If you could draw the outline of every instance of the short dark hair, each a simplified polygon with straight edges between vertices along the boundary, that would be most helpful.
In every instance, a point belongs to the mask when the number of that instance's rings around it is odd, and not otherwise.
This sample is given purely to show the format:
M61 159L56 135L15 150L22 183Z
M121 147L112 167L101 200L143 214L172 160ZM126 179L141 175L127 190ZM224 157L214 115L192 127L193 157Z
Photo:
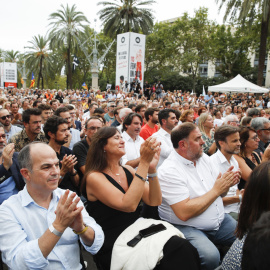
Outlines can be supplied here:
M136 105L132 103L128 105L128 108L132 109L132 108L136 107Z
M51 110L51 109L50 105L45 104L41 104L38 106L38 110L39 109L42 111L47 110Z
M162 109L164 110L160 110L158 114L158 119L161 126L162 126L162 121L163 119L167 120L169 118L169 114L172 113L176 114L175 113L175 110L171 109Z
M41 104L41 101L40 100L36 100L33 102L33 106L34 108L37 107L40 102Z
M41 114L41 110L37 108L31 108L29 109L28 109L24 111L23 110L22 117L22 121L25 123L29 123L30 119L30 116L33 115L40 116Z
M141 112L139 111L143 108L147 108L148 107L144 104L140 104L136 106L135 111L136 113Z
M154 112L158 112L161 111L157 108L149 107L151 108L147 108L145 112L145 117L146 121L149 121L149 116L153 116Z
M91 103L89 106L89 111L94 105L98 106L98 104L96 103Z
M50 135L49 137L48 132L54 133L55 135L58 130L58 126L62 124L68 124L68 121L65 119L59 116L54 115L50 117L49 117L45 124L44 125L43 130L45 135L48 140L50 140Z
M117 115L118 115L118 110L119 110L123 107L117 107L115 108L113 114L114 112L114 116Z
M104 123L100 117L101 116L96 116L94 115L90 117L90 119L89 117L85 123L85 129L87 129L87 126L90 120L99 120L102 124L103 126L104 124Z
M57 101L59 100L53 99L50 101L50 105L51 105L55 102L59 102Z
M94 114L102 114L106 112L101 108L97 108L94 110Z
M54 114L57 116L61 116L59 115L64 112L69 112L69 109L65 106L66 107L61 107L57 108Z
M214 137L217 147L220 151L221 148L219 142L219 141L223 141L226 142L226 138L231 135L240 131L238 127L236 127L229 125L224 125L220 127L215 131Z
M185 122L178 126L173 129L171 133L171 140L174 148L177 149L179 141L180 141L189 137L190 133L197 128L199 128L194 124L189 122Z
M123 122L123 131L126 131L127 129L126 125L131 125L132 122L134 117L138 117L141 121L141 125L143 121L143 120L140 114L136 113L132 113L128 114L125 118Z

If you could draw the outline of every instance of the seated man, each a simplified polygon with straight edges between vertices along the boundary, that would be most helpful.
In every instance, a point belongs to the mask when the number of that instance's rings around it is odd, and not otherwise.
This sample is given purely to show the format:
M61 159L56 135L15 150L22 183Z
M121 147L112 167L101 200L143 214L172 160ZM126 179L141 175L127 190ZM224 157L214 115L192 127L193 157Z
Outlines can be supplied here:
M218 168L217 173L221 172L222 174L226 172L233 165L233 171L239 171L239 166L237 160L232 155L240 153L240 144L241 146L240 139L239 130L236 126L228 125L224 125L215 130L215 136L214 134L216 144L218 149L216 153L211 156L210 159L214 167ZM237 184L234 186L230 187L229 191L225 197L223 197L223 201L225 213L227 213L237 220L238 220L238 215L244 189L239 192Z
M0 123L0 204L11 196L18 193L18 191L22 190L25 184L23 179L20 173L19 166L17 160L18 153L14 153L14 144L7 145L7 141L6 137L7 137L4 130L4 126Z
M78 197L73 193L59 189L58 184L60 172L59 165L59 161L54 150L46 144L37 142L28 145L21 150L18 159L22 174L26 182L26 186L22 191L6 200L0 207L0 245L3 261L11 269L81 269L80 260L80 253L78 239L89 253L96 254L102 245L104 240L104 235L102 229L87 213Z
M70 133L68 127L68 121L60 117L54 115L48 119L44 126L45 135L49 142L49 144L53 150L55 150L57 157L60 162L59 168L60 167L59 187L63 189L68 189L79 193L78 187L79 185L79 177L77 172L74 167L77 163L76 158L73 154L71 150L63 145L67 143Z
M178 228L198 251L201 261L202 269L214 269L219 265L220 257L219 251L214 244L229 246L234 242L235 238L234 232L236 225L236 221L229 215L224 213L224 208L221 195L227 192L229 188L237 183L240 177L239 172L232 172L232 166L227 172L215 179L216 169L212 167L208 156L204 154L202 146L204 142L199 128L194 123L183 123L172 130L171 137L174 149L168 157L159 168L158 173L162 194L162 203L159 207L159 214L160 218L171 223Z
M143 119L142 119L141 115L140 115L136 113L131 113L125 117L123 124L123 131L122 135L123 139L125 142L125 154L121 159L122 165L128 165L136 169L139 164L140 160L140 149L141 145L144 141L139 135L140 132Z

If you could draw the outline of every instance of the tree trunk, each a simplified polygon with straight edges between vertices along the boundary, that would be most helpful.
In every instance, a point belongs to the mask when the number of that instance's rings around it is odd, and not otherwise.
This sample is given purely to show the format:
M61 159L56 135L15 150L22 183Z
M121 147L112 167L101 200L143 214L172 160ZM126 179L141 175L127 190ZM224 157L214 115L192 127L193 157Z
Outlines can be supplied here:
M270 12L268 12L268 16L266 21L265 22L262 18L261 27L260 43L259 54L258 73L257 85L262 86L264 77L263 76L264 66L266 54L266 48L267 40L268 28L269 22Z
M70 46L67 50L67 55L68 59L67 64L68 69L67 72L68 70L67 74L67 78L70 90L71 88L72 90L72 73L71 58L71 53Z
M40 62L40 66L38 78L37 88L40 89L39 87L40 81L40 80L42 77L42 58L41 56Z

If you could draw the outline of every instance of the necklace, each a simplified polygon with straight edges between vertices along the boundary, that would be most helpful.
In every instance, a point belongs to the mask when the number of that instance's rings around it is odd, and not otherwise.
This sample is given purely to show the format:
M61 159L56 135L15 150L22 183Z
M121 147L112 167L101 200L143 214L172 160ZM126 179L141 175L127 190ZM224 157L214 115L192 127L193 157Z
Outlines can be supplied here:
M110 168L112 167L109 167L112 174L118 176L116 177L120 176L120 173L113 173L112 169ZM121 180L116 180L117 182L121 184Z

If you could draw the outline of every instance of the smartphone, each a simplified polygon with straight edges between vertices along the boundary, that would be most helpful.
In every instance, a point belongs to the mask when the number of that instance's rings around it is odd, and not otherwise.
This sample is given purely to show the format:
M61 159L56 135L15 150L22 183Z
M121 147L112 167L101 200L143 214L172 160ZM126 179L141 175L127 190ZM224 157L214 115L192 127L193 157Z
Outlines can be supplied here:
M139 234L144 238L152 235L161 231L166 230L166 227L162 224L158 224L156 225L152 225L152 226L145 229L139 231Z

